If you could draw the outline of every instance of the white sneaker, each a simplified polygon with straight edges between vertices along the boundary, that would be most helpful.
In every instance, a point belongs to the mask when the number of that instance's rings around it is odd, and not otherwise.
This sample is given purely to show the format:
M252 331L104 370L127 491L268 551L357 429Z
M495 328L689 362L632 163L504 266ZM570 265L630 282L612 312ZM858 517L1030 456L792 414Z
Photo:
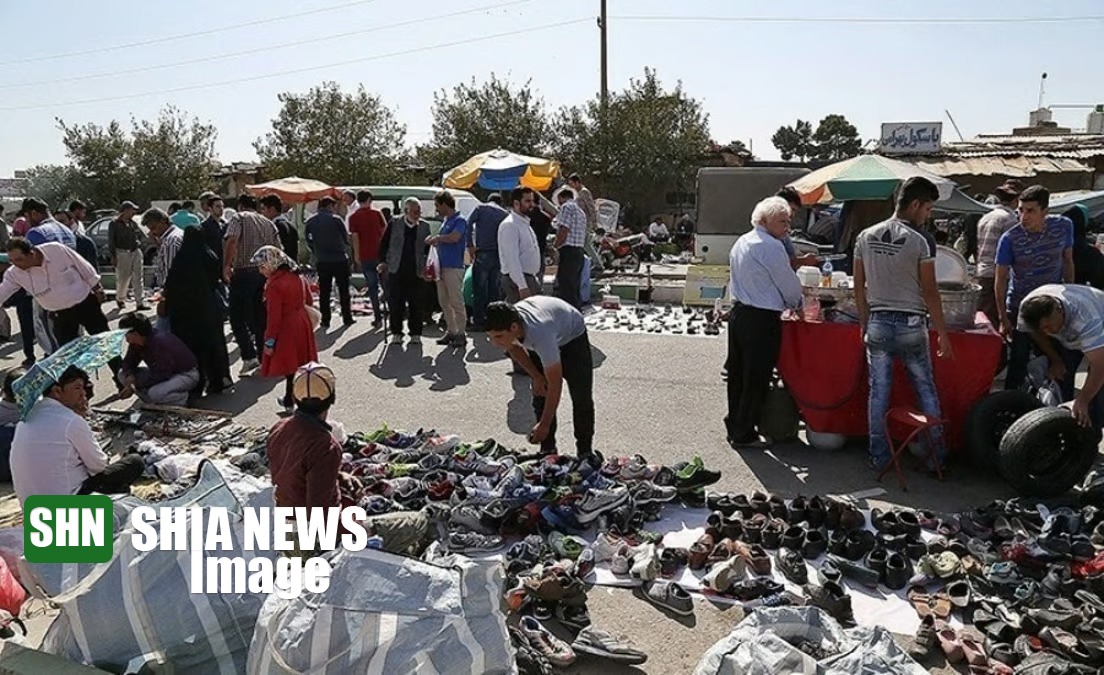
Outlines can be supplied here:
M402 344L403 338L404 337L400 334L391 335L390 344L394 345L398 345Z
M590 547L594 551L595 562L604 562L612 559L624 542L603 532L598 535L594 542Z
M256 359L250 359L242 362L241 368L239 373L239 377L247 376L260 367L259 361Z
M717 592L726 592L739 580L744 577L746 570L746 560L738 555L716 563L702 580L705 585Z
M410 344L415 345L422 345L422 340L421 336L412 335L409 340Z
M655 545L651 543L646 543L636 548L633 557L633 563L630 571L631 577L647 581L655 581L660 575L660 566Z

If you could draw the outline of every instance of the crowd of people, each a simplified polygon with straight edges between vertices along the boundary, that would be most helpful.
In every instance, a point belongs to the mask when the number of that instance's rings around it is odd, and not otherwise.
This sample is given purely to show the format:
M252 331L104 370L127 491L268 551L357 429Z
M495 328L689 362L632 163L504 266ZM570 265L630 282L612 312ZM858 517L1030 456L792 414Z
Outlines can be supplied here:
M1023 388L1033 352L1047 357L1049 377L1060 386L1063 397L1081 424L1104 427L1104 291L1092 286L1090 278L1079 276L1076 259L1092 266L1101 254L1086 241L1087 210L1077 206L1068 213L1081 220L1078 228L1068 215L1049 214L1050 193L1040 185L1025 188L1011 179L994 190L995 208L979 221L975 276L981 291L979 306L1007 341L1006 389ZM919 410L932 419L941 419L929 345L929 329L938 336L937 357L954 359L935 270L936 240L928 227L939 190L926 178L916 177L903 181L897 191L893 217L857 232L852 247L853 285L869 372L869 465L878 472L886 468L891 458L884 422L889 406L895 359L903 364L914 387ZM801 208L800 196L788 188L757 204L752 216L752 230L737 240L730 253L732 307L728 354L728 441L737 450L766 444L757 427L781 345L781 319L786 311L802 318L803 290L794 270L807 261L795 257L789 238L791 216ZM947 453L939 426L929 433L929 469L939 470ZM1078 391L1073 381L1083 360L1089 363L1087 382Z

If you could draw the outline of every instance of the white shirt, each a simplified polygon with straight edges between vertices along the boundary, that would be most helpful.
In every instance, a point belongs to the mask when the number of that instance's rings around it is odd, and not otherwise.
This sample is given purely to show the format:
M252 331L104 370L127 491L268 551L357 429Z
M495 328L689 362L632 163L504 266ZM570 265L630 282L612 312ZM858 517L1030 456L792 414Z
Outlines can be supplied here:
M14 266L7 269L0 284L0 304L4 303L21 288L27 291L44 310L57 312L77 305L87 299L92 290L100 284L100 277L90 264L72 249L63 244L48 242L35 247L43 254L43 264L25 271Z
M527 217L512 211L499 226L497 237L501 271L513 281L520 290L528 287L524 278L526 274L534 276L539 274L541 266L541 256L536 236Z
M669 235L668 230L665 224L661 222L652 222L649 227L649 237L668 237Z
M21 505L28 496L43 494L48 495L77 494L86 479L103 471L108 461L87 421L53 398L42 398L32 409L26 420L17 425L12 443L10 462L14 489Z
M78 220L73 220L71 223L71 228L76 235L81 236L86 236L86 229L82 221Z

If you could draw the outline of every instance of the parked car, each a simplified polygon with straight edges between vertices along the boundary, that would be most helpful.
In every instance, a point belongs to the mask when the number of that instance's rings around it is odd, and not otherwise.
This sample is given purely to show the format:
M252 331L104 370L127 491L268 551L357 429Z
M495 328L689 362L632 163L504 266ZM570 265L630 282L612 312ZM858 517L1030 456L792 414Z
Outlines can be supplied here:
M98 263L102 269L110 268L112 264L108 243L108 227L114 216L99 218L86 228L86 234L96 243ZM136 215L134 219L143 235L142 247L144 264L148 266L152 265L157 253L157 246L153 241L147 229L140 224L140 216Z

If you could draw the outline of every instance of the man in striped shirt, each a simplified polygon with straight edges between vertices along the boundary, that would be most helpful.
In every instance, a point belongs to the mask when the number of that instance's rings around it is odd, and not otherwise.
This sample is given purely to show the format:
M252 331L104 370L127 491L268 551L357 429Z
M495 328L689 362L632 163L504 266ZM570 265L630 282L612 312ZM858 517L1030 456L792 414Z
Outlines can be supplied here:
M559 262L555 282L554 294L577 308L581 307L584 300L581 296L581 280L584 264L584 249L587 233L587 216L576 202L574 192L569 188L564 188L558 195L559 209L554 223L557 229L555 244L559 251Z

